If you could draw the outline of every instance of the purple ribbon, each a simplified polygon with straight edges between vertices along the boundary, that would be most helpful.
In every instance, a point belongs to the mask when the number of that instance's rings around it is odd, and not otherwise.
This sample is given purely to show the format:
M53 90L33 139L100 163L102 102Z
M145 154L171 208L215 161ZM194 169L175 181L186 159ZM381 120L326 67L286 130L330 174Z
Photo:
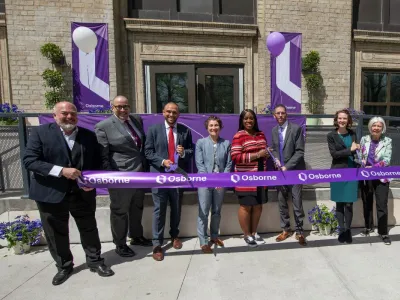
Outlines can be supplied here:
M172 172L177 170L178 166L179 154L176 152L175 151L174 158L174 163L170 165L171 166L167 169L166 167L165 170L167 172Z
M205 173L187 174L187 177L177 173L156 173L134 172L96 171L82 171L82 179L78 180L78 185L83 186L97 188L174 188L225 187L246 186L250 187L259 186L274 186L304 184L315 184L325 182L338 182L368 180L384 179L389 178L400 178L400 167L396 166L394 167L372 168L366 168L362 169L356 168L334 169L310 170L294 170L283 172L276 171L258 172L216 173Z

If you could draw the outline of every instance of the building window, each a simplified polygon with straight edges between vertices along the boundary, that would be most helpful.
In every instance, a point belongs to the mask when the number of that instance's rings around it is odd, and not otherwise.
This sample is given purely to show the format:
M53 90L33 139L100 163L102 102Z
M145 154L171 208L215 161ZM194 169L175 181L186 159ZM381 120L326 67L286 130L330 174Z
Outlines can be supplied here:
M0 0L0 13L5 13L5 0Z
M129 17L143 19L181 20L186 21L215 22L249 24L256 24L256 6L256 0L170 0L128 0Z
M383 71L368 71L363 71L363 91L362 108L365 113L371 115L391 116L400 117L400 71L391 72Z
M177 103L182 113L238 113L243 109L243 66L237 66L180 64L173 65L145 64L145 78L146 108L146 113L161 113L164 105L169 102L172 101Z

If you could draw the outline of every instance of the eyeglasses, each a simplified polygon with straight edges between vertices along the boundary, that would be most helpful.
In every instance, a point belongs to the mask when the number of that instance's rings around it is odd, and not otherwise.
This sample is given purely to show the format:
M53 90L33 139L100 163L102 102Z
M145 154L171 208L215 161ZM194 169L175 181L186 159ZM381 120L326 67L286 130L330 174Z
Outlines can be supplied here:
M120 105L116 106L112 106L118 110L122 110L122 109L126 110L130 109L130 105Z

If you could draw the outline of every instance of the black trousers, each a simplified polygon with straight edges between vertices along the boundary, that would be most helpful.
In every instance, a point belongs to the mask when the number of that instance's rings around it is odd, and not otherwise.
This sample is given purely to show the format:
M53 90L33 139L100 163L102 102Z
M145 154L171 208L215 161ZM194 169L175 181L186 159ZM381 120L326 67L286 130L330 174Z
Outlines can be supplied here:
M126 239L129 231L129 237L132 238L142 237L143 235L142 219L145 193L143 189L109 189L110 201L110 221L113 241L116 246L121 246L126 245Z
M361 181L360 183L361 195L363 203L363 208L365 223L365 227L369 229L373 228L373 197L375 193L375 195L378 226L378 233L381 235L388 235L388 203L389 183L383 183L379 180L372 180L370 181Z
M36 202L38 207L50 253L55 261L58 269L68 268L73 266L73 257L70 250L69 235L69 213L73 216L80 234L81 243L86 255L86 260L88 267L94 267L103 264L104 260L101 256L101 245L95 217L96 203L95 190L88 192L81 190L72 194L67 194L63 200L59 203Z

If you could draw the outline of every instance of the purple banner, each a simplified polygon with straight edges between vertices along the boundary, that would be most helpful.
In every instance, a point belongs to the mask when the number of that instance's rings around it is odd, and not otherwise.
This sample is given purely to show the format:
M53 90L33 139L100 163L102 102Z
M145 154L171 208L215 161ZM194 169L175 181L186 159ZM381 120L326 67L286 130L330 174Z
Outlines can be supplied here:
M79 23L71 22L72 53L73 90L73 101L79 111L87 111L99 109L107 109L110 107L109 102L110 99L109 94L110 87L109 75L108 32L108 25L101 23Z
M271 107L273 108L279 104L286 105L288 113L301 113L301 78L302 60L301 56L302 46L302 35L299 33L289 33L281 32L286 41L285 48L279 56L275 57L271 55L270 72L271 70Z
M193 139L193 143L196 143L198 139L208 136L207 130L205 129L204 124L209 115L195 114L181 114L177 122L184 125L191 129ZM214 114L222 120L223 124L223 128L220 134L223 138L231 141L235 133L237 132L239 123L239 115L229 114ZM264 133L267 139L267 143L271 145L271 138L272 128L278 124L272 115L257 115L259 127ZM93 115L90 114L86 115L78 115L78 125L93 131L96 124L109 116ZM159 123L164 122L164 118L162 114L140 114L143 120L144 126L144 130L146 133L150 126ZM297 124L303 128L305 134L306 125L305 124L305 117L299 116L290 116L289 114L288 119L289 121ZM54 119L52 115L39 115L39 120L40 124L54 122Z
M193 143L196 143L198 139L208 136L207 131L204 126L204 122L208 117L208 115L192 114L181 114L177 122L183 124L192 130ZM239 115L221 114L217 114L223 122L223 128L221 132L221 137L231 141L238 128L239 119ZM277 124L275 119L270 115L258 115L257 117L260 130L263 131L267 139L268 144L270 144L272 128ZM103 115L80 114L78 117L78 125L93 131L96 124L109 116ZM164 118L162 114L140 114L143 120L145 133L151 125L163 122ZM306 124L305 126L305 117L292 116L288 115L288 120L301 126L302 126L305 135ZM39 122L42 124L54 122L54 119L52 115L39 115ZM197 172L195 165L194 159L192 159L191 166L189 172ZM97 194L109 194L106 190L99 189ZM272 161L268 164L272 167Z
M178 174L170 174L127 172L93 171L83 171L80 186L99 188L181 188L190 187L194 188L205 187L264 186L273 186L303 184L315 184L325 182L337 182L352 181L371 180L387 178L400 178L400 167L388 167L384 168L352 169L336 169L293 171L250 172L236 173L204 173L188 174L188 178Z

